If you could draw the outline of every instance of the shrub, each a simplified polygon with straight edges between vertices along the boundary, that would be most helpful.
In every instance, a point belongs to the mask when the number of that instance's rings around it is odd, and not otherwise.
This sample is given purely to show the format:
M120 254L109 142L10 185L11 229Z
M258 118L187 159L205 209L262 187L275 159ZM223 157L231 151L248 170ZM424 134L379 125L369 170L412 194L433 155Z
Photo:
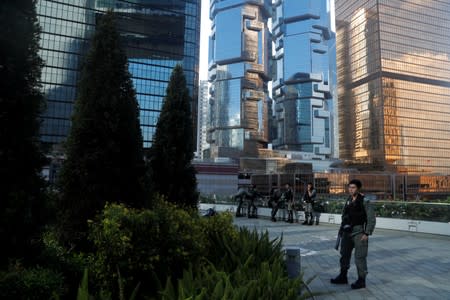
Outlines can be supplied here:
M74 251L73 248L68 248L60 242L59 235L60 230L56 227L48 226L46 231L42 235L41 240L42 250L39 257L37 258L37 262L51 269L62 274L65 279L67 294L66 292L68 298L74 298L76 294L78 286L78 282L84 270L88 265L88 257L86 254Z
M123 205L113 204L107 204L97 221L90 223L90 229L89 238L93 243L96 250L92 257L92 271L98 289L111 292L113 296L118 294L117 285L118 276L117 269L121 271L124 290L130 291L140 282L145 281L140 292L147 294L155 294L168 277L177 278L181 277L183 271L189 264L199 262L205 249L205 239L200 226L201 222L197 222L189 213L173 205L163 201L157 201L153 210L141 210L128 208Z
M443 203L410 202L406 201L377 201L372 203L377 217L419 220L441 222L450 222L450 205ZM345 203L345 201L329 201L325 211L329 213L341 214Z
M15 267L14 269L0 275L0 299L25 299L29 300L36 299L57 299L64 294L64 279L62 275L52 270L39 267L28 269L22 269L19 267Z
M185 272L174 288L172 281L168 280L165 287L161 294L162 300L189 299L250 299L299 299L307 296L304 290L305 285L301 276L295 279L288 279L283 260L283 253L281 247L281 240L277 239L270 241L267 232L260 235L255 231L251 232L246 229L239 229L237 236L223 235L217 235L213 241L217 254L211 258L211 262L198 268L191 268Z
M238 233L234 224L233 223L233 214L226 212L217 214L212 217L208 217L198 218L194 221L199 223L201 230L202 235L205 242L204 245L205 249L202 256L210 259L215 256L218 256L216 260L220 260L220 251L218 251L217 243L215 243L216 236L223 237L238 238Z
M256 259L251 262L255 264L252 268L257 269L259 262L268 262L271 266L277 263L282 264L283 253L282 250L282 239L276 239L270 240L267 232L260 234L255 230L251 231L246 228L241 228L234 233L228 234L221 234L217 232L212 232L210 237L211 245L214 249L206 257L217 269L232 272L246 263L248 258L252 256Z

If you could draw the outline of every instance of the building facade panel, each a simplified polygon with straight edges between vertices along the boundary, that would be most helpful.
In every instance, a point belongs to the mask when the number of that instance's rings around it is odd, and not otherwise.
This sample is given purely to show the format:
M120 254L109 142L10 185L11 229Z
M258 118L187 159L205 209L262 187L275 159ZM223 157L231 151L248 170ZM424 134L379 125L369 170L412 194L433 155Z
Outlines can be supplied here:
M350 162L366 164L381 169L412 173L435 173L448 174L450 170L450 128L447 124L450 117L450 49L450 1L390 1L365 1L336 1L337 49L339 94L340 131L340 149L341 157Z
M82 61L88 49L90 39L94 33L97 20L106 10L111 9L116 12L117 24L129 62L129 67L140 108L140 119L144 143L144 147L150 147L172 69L177 64L181 64L184 69L188 87L192 101L192 115L195 129L197 124L196 120L198 85L200 10L200 0L143 0L133 1L111 0L104 1L86 0L68 1L39 0L37 6L38 17L42 28L40 53L46 64L42 73L42 81L48 104L47 110L42 115L43 123L41 131L41 140L46 143L55 144L64 141L70 129L72 106L76 98L76 88Z

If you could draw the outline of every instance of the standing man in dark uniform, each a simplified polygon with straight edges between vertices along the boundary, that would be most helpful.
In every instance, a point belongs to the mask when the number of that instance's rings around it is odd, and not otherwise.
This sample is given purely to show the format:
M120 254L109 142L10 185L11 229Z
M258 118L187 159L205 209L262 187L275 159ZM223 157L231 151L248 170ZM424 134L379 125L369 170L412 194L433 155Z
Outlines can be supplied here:
M315 204L316 192L316 191L311 181L307 185L307 189L303 197L303 200L305 204L305 221L301 224L306 225L313 225L314 218L313 213L313 209ZM309 221L308 223L308 219L309 217Z
M257 218L257 208L254 202L260 195L257 191L256 189L256 185L252 184L249 189L247 193L246 197L249 201L247 212L248 219L249 218Z
M278 211L279 207L279 201L281 197L280 191L278 188L276 183L274 183L272 184L272 188L270 191L270 195L269 193L270 199L270 204L272 208L271 215L271 221L276 222L276 215Z
M332 284L348 284L347 273L350 266L351 255L354 247L355 251L355 263L357 268L358 276L357 281L350 285L352 289L366 288L367 263L368 245L369 234L371 235L375 227L376 220L374 210L370 202L364 200L364 195L359 192L362 185L361 180L354 179L349 182L348 187L350 195L345 204L342 215L342 220L340 232L342 233L341 246L340 252L341 256L340 261L340 274L335 278L330 280Z
M283 194L282 198L284 198L285 204L287 206L288 214L288 218L286 222L291 223L293 223L293 218L294 202L293 193L291 187L289 183L286 183L285 186L285 190Z
M241 217L244 215L242 211L242 207L245 196L246 198L247 192L244 187L240 186L239 188L238 186L238 192L232 197L234 201L238 201L238 205L236 211L236 217Z

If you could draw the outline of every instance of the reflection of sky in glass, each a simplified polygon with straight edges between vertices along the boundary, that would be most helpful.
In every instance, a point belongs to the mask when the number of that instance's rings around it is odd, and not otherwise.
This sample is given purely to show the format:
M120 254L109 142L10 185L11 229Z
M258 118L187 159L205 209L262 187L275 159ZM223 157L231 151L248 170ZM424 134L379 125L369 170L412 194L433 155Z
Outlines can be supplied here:
M241 1L215 1L210 13L214 23L210 46L210 52L211 80L213 86L211 120L211 134L213 142L211 146L217 150L218 155L238 155L239 150L244 150L244 140L249 139L258 144L264 144L263 139L267 139L267 126L264 122L264 117L259 115L267 106L263 99L267 92L266 83L268 79L268 49L270 37L267 27L267 18L269 11L262 12L270 7L270 0L262 0L257 2L240 0ZM254 148L254 143L246 143L249 147ZM257 149L245 149L253 152ZM257 132L263 132L257 137Z
M222 12L216 16L215 21L216 31L221 37L216 39L215 48L215 57L216 61L220 61L226 59L235 58L239 58L241 55L241 33L242 31L241 26L242 26L240 21L242 18L240 9L232 9Z
M137 100L140 108L140 122L144 143L144 147L150 147L160 112L162 108L163 100L166 94L166 90L173 68L180 61L174 60L165 60L137 58L129 59L129 70L131 74L134 87L136 91Z
M218 104L217 107L218 121L217 126L221 127L232 126L240 126L241 103L241 86L240 79L221 81L216 82L216 96Z
M157 114L161 108L162 101L171 71L176 63L181 63L185 71L188 88L193 99L193 106L196 102L198 74L198 57L200 0L186 1L145 0L127 1L98 1L64 0L60 1L38 0L37 5L38 18L42 29L40 37L40 54L45 62L41 78L48 103L47 110L42 114L43 124L40 136L44 142L57 143L64 140L70 127L70 116L75 98L75 92L82 60L89 47L88 43L95 29L95 25L100 14L108 8L114 8L118 13L117 24L130 63L129 68L137 94L138 101L141 109L142 128L145 140L151 141L154 128L148 127L156 124Z
M276 121L279 128L277 138L274 142L274 147L278 148L309 152L325 157L331 155L329 128L330 119L329 106L324 102L333 101L327 92L331 85L330 78L330 63L329 43L334 45L334 37L330 32L329 0L306 0L304 1L278 1L275 7L277 21L275 21L273 29L275 41L276 60L274 63L275 69L273 97L275 101Z

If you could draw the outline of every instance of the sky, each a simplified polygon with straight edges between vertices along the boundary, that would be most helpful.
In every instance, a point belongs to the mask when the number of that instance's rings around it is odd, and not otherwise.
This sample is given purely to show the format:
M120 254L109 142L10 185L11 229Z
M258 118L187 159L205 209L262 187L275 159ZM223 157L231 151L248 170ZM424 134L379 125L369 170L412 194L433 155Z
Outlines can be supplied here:
M210 30L209 9L209 0L201 0L201 20L200 43L200 59L199 76L200 80L207 80L208 66L208 42Z

